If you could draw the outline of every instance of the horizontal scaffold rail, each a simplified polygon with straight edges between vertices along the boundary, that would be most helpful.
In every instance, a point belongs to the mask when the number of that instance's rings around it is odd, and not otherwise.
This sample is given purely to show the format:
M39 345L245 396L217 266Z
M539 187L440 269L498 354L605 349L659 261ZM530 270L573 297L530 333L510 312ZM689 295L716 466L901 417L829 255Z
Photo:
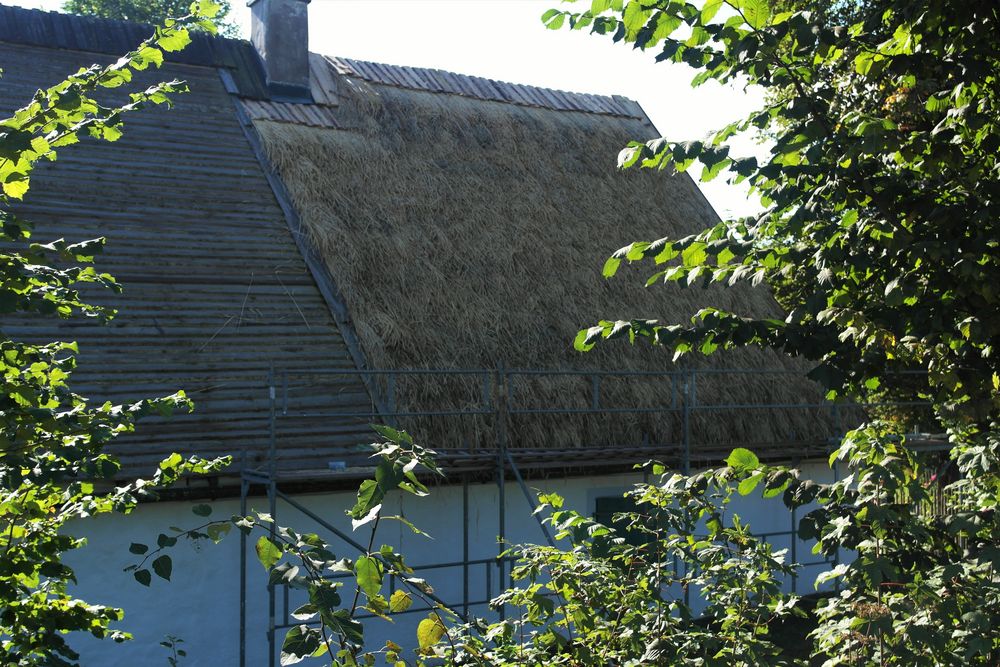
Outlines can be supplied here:
M365 432L364 424L383 423L406 429L419 440L432 446L452 471L490 470L501 440L528 466L575 468L663 456L686 471L692 464L718 460L735 446L747 446L772 459L820 455L846 432L877 412L910 411L927 407L921 400L890 400L866 402L832 401L800 369L702 368L658 370L606 369L528 369L499 367L493 368L450 368L274 370L265 378L270 402L270 450L253 456L255 470L271 474L337 471L357 467L368 440L346 441L346 436L325 447L291 447L285 442L313 432L318 439L342 431ZM336 400L337 392L344 392L345 378L356 379L374 393L367 410Z

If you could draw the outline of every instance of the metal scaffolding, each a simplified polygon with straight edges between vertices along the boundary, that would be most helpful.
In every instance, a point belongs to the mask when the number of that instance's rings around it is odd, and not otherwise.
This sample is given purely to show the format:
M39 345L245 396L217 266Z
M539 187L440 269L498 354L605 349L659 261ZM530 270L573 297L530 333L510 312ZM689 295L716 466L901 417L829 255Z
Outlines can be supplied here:
M648 372L624 371L555 371L497 369L337 370L314 374L270 372L267 379L269 447L264 465L243 464L240 482L240 512L245 515L251 492L257 489L266 497L270 516L276 520L280 503L300 512L343 543L364 553L365 547L283 489L286 484L303 481L301 471L286 471L280 467L283 422L305 416L289 400L289 384L297 378L321 376L356 376L380 391L369 412L332 411L308 416L397 424L400 419L419 417L439 419L459 419L472 416L489 417L493 423L493 443L485 447L439 448L441 466L462 479L462 558L415 566L416 572L462 567L462 600L444 600L432 595L431 600L468 616L471 607L483 605L509 585L509 561L504 555L507 524L505 492L509 475L523 493L531 510L537 509L537 501L524 480L523 468L594 468L609 462L624 464L659 458L667 460L685 473L699 463L720 460L729 450L705 448L705 443L692 442L692 415L698 412L716 413L746 410L828 410L834 427L826 438L802 444L801 458L825 455L844 432L841 403L741 403L711 404L698 402L698 377L737 374L794 375L794 371L719 369ZM524 450L511 447L508 421L520 415L634 415L653 413L673 414L679 422L680 442L656 443L648 439L624 445L549 451ZM397 410L397 388L400 377L460 376L478 381L482 392L480 404L459 409L425 410ZM499 498L497 505L498 548L496 557L470 559L469 520L469 478L486 473L496 482ZM515 402L517 379L541 376L577 376L588 379L590 389L589 406L538 406ZM602 383L609 377L641 377L664 382L664 405L657 407L608 406L603 399ZM288 587L268 583L268 630L269 666L275 665L279 631L300 624L291 620ZM247 666L247 535L240 533L240 667ZM798 559L797 516L792 510L788 530L756 534L765 539L789 538L792 563ZM331 463L331 470L314 472L319 479L333 480L350 475ZM329 456L347 460L360 457L356 448L331 449ZM484 591L472 591L471 572L482 567ZM554 546L554 541L539 515L533 511L544 540ZM838 557L799 564L805 566L837 563ZM405 613L428 612L427 606L414 606ZM923 403L891 403L895 408ZM794 576L790 583L794 593L798 584Z

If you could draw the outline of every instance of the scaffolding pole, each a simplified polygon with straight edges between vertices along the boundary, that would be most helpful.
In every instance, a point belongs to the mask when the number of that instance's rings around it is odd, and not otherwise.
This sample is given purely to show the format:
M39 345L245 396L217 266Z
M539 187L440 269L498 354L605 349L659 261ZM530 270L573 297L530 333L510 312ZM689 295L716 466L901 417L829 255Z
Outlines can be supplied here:
M505 463L507 442L508 378L501 363L497 372L497 389L498 393L496 421L496 437L497 445L496 468L496 476L498 488L498 551L497 556L498 578L498 590L502 591L507 588L505 571L504 554L506 550L506 530ZM499 613L501 621L506 618L506 606L501 606Z
M275 536L275 518L277 506L275 479L277 474L276 425L276 392L273 365L269 371L268 379L269 391L269 482L267 486L267 495L271 520L269 524L269 536L273 544ZM269 647L268 663L269 667L275 667L276 661L276 633L275 610L276 603L275 590L275 584L269 576L267 585L268 597L268 627L267 631Z
M239 667L246 667L246 626L247 612L246 608L247 598L247 536L245 532L240 530L240 579L241 583L239 601L239 635L240 639L239 658ZM241 477L240 508L241 517L245 517L247 512L247 498L249 490L249 483ZM245 455L243 459L245 468Z

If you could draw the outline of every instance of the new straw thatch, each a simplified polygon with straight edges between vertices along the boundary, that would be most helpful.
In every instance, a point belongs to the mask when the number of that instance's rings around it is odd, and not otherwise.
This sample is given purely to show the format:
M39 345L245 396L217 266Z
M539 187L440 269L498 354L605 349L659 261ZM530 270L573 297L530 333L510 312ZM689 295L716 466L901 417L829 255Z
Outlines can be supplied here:
M682 289L673 285L643 288L645 273L637 271L607 282L601 276L602 263L613 250L631 241L690 234L716 221L715 214L687 175L615 170L616 153L630 140L652 137L652 127L636 118L540 108L343 79L335 129L260 120L255 122L269 156L289 190L301 218L347 302L369 363L372 368L490 368L667 370L675 368L668 353L645 344L606 344L583 356L571 347L576 331L601 319L640 317L682 322L707 304L756 316L780 314L768 289ZM749 350L684 361L689 367L749 369L748 373L698 378L697 401L702 405L818 402L821 394L802 376L762 374L777 369L803 371L802 364L769 351ZM681 441L680 415L523 416L511 419L510 445L531 448ZM701 444L765 443L788 449L832 435L831 419L819 410L787 409L698 410L693 415L692 440ZM483 399L480 380L422 377L399 381L397 409L408 411L473 407ZM587 407L593 397L590 377L521 377L512 403L524 407ZM678 388L662 378L608 378L601 385L601 403L607 407L652 407L670 405ZM476 446L491 437L489 423L439 419L407 424L433 447Z

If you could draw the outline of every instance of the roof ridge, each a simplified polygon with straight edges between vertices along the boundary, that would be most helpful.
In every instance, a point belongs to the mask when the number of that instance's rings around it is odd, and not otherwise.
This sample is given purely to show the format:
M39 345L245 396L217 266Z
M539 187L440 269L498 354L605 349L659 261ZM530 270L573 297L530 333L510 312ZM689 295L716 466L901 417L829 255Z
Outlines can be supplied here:
M3 12L18 13L32 15L43 20L67 20L101 24L105 27L113 27L124 29L151 31L155 28L155 24L86 14L76 14L68 12L7 4L0 2L0 20L4 19ZM210 34L206 31L192 30L191 35L192 39L196 38L239 43L250 43L245 38L229 37L219 34ZM25 34L23 40L6 39L6 34L3 40L18 43L26 43L33 38L37 39L41 35L36 35ZM103 53L113 51L110 46L95 52Z
M539 86L497 80L475 75L457 73L441 69L391 64L320 54L323 59L341 74L363 79L369 82L414 90L457 95L471 98L560 111L572 111L644 119L645 115L638 103L625 97L572 92ZM153 31L151 24L0 4L0 42L114 55L120 55L134 48ZM241 97L259 100L271 99L264 82L262 65L256 51L248 40L226 37L195 31L191 35L192 42L182 51L166 54L169 61L184 64L226 68L237 75L236 89Z
M114 55L119 55L136 47L142 41L150 36L155 28L153 24L87 15L24 7L0 3L0 41L18 44L53 47ZM215 65L232 65L224 61L221 53L227 47L252 48L247 40L210 34L203 31L193 30L190 35L192 42L185 50L167 54L172 60L192 64Z
M373 83L429 92L452 94L486 100L564 111L572 111L638 118L646 118L638 103L624 96L574 92L541 86L504 81L476 75L456 73L444 69L388 64L340 56L325 56L321 56L342 75L357 77Z
M29 14L38 17L50 18L58 16L65 16L79 21L103 23L123 28L146 28L153 29L154 25L135 21L130 21L93 15L77 14L31 7L25 7L0 3L0 12L4 11ZM25 35L26 38L37 37L39 35ZM0 13L0 19L4 18Z

